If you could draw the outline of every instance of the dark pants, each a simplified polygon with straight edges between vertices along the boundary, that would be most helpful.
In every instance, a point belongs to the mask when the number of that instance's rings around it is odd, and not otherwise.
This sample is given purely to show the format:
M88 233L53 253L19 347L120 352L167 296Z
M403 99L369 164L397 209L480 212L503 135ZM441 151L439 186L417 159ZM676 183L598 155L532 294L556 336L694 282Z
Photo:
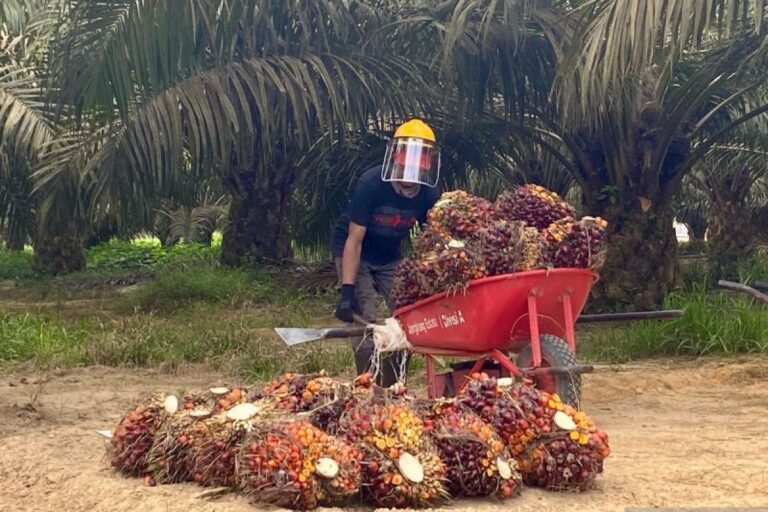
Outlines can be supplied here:
M394 273L398 262L384 265L374 265L361 260L358 269L355 289L359 312L365 319L371 322L378 320L378 294L384 298L390 315L394 310L394 304L391 297L391 292L394 281ZM378 384L383 387L389 387L398 381L397 376L404 357L408 357L406 352L399 352L382 356L380 364L380 374L378 378ZM360 337L352 339L352 346L354 353L357 375L370 371L374 347L373 340ZM339 282L342 278L341 270L342 266L342 259L337 257L335 261Z

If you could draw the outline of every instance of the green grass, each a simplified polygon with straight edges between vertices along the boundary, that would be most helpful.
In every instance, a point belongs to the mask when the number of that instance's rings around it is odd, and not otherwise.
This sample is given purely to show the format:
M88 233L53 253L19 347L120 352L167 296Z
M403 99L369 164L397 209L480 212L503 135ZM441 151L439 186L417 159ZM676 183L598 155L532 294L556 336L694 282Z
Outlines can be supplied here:
M89 334L87 329L82 326L66 325L56 320L52 321L39 314L27 313L23 314L0 314L0 361L7 362L19 362L32 361L37 367L60 366L71 366L88 362L83 350L84 343Z
M89 249L87 271L55 278L35 276L30 269L31 251L15 253L0 251L0 291L7 302L0 301L0 363L30 362L39 367L60 367L96 364L123 367L159 366L171 370L185 363L202 363L242 377L262 380L282 371L312 372L323 368L333 373L353 371L354 365L348 340L318 342L287 348L272 330L280 326L326 326L338 323L330 316L336 295L302 293L275 269L231 269L218 265L219 240L210 247L192 244L162 247L156 239L138 239L130 242L114 241ZM684 288L668 298L665 308L686 310L681 319L591 327L579 333L580 356L592 361L621 362L659 356L768 352L768 306L754 303L743 294L712 292L710 276L702 260L683 261ZM768 260L764 256L741 268L743 281L768 280ZM138 289L125 294L117 294L118 285L139 281ZM423 360L417 357L412 360L411 373L423 373ZM67 300L96 299L92 303L67 305Z
M683 355L687 356L720 355L743 353L768 352L768 306L754 302L747 297L730 293L706 292L702 286L690 291L680 292L669 297L665 306L670 309L684 309L684 316L678 319L633 323L613 328L601 328L582 338L580 349L582 356L592 361L615 362L626 362L631 360L661 356Z

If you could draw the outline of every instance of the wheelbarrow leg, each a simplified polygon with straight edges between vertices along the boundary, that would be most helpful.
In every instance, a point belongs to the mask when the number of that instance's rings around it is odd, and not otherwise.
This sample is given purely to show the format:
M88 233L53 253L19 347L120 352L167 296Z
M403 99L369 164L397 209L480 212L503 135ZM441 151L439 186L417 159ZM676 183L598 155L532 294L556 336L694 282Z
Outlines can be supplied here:
M531 338L531 346L532 350L533 366L537 368L541 365L541 355L540 334L538 320L538 314L536 298L535 294L532 293L528 295L528 305L529 327Z
M566 341L568 346L574 354L576 352L574 327L573 314L570 293L566 292L563 297L563 308L565 327Z
M437 398L436 382L436 378L434 364L434 360L432 356L428 354L424 354L426 361L427 384L428 386L428 396L431 400Z

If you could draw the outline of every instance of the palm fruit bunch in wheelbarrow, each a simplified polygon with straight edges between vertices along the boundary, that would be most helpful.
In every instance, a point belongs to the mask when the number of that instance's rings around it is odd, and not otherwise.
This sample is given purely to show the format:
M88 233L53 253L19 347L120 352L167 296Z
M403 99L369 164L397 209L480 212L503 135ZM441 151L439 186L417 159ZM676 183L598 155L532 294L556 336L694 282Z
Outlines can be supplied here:
M359 492L361 483L361 461L364 455L349 443L325 433L310 423L303 421L287 421L270 424L252 432L245 439L242 464L241 486L253 501L299 510L310 510L322 506L340 505Z
M470 241L465 241L452 238L443 238L443 242L432 251L418 254L400 263L395 271L395 281L392 294L395 304L399 307L412 303L440 292L447 292L454 293L463 291L471 280L483 278L488 275L483 256L478 247Z
M478 414L497 431L517 459L521 471L527 484L553 490L585 490L592 484L597 475L603 471L603 461L610 453L605 432L597 428L594 423L583 411L579 411L561 401L559 397L537 389L530 382L514 383L495 379L485 374L473 375L459 400Z
M603 265L607 248L607 222L602 218L587 217L577 220L571 217L567 217L552 223L545 231L547 261L554 267L559 268L567 267L596 269Z
M428 225L438 233L446 237L461 239L469 238L476 230L478 226L483 225L493 220L496 215L494 204L483 198L475 196L461 190L444 192L428 213Z
M445 501L449 496L445 481L446 469L434 445L424 431L424 423L417 413L405 403L374 399L361 402L346 411L340 422L339 432L344 434L348 441L359 446L363 454L363 489L365 497L379 506L397 508L412 507L417 508L430 507Z
M521 489L522 478L515 460L498 434L474 412L454 401L431 402L424 414L425 431L432 438L447 469L447 479L449 491L453 497L466 497L495 496L501 498L507 498L517 495Z
M527 226L536 228L540 230L546 229L550 224L564 218L575 216L575 209L557 194L539 185L529 184L500 194L496 201L496 209L500 217L510 221L523 221Z
M555 193L537 185L526 185L501 193L494 203L463 191L445 192L429 212L426 229L416 231L413 238L413 255L401 262L395 272L393 299L397 308L406 306L433 295L444 292L455 293L465 291L470 281L490 276L555 267L585 268L596 269L603 264L606 245L606 223L603 219L587 217L577 221L574 208Z

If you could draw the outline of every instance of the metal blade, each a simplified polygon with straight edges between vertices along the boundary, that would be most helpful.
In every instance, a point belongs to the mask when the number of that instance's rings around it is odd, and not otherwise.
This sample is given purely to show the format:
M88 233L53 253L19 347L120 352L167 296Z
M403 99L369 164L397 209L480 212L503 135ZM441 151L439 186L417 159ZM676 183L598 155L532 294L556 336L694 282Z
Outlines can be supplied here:
M363 335L365 331L365 326L356 326L354 327L345 327L320 329L306 328L274 328L277 333L288 346L292 346L304 343L323 339L344 338L349 338Z
M328 329L296 328L275 328L275 330L285 343L287 346L292 346L312 341L324 339Z

